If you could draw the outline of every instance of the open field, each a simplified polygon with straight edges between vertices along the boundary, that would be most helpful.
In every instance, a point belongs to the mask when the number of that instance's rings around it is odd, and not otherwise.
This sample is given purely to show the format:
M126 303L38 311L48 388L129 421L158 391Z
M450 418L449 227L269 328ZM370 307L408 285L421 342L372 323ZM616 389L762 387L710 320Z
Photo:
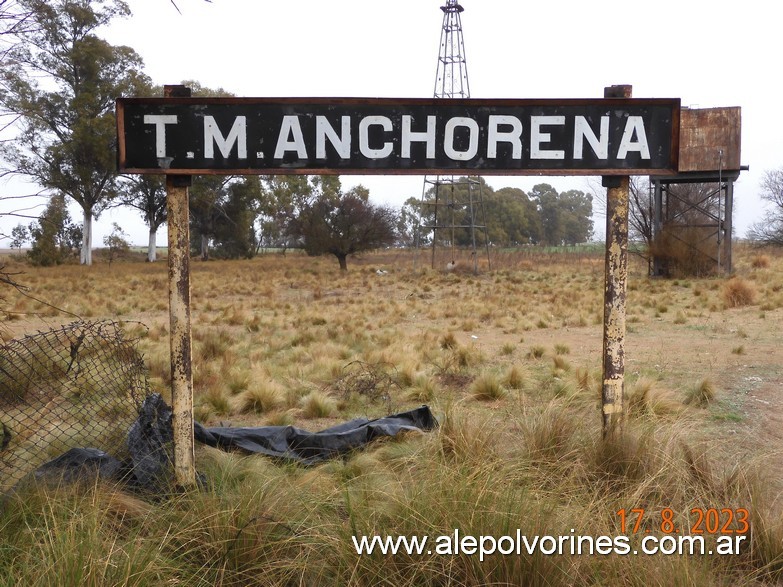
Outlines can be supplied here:
M12 499L0 516L0 584L71 585L773 585L783 581L783 350L783 255L735 249L735 277L650 280L641 261L633 260L629 279L626 363L627 434L614 444L600 441L600 394L604 258L593 250L563 254L530 250L493 253L492 270L472 275L464 258L454 272L430 270L424 256L415 268L410 254L386 251L350 260L347 274L339 273L335 259L269 255L247 261L192 262L195 414L198 421L213 425L293 424L313 431L356 416L376 417L427 403L441 423L439 431L380 443L345 460L307 469L199 447L196 461L209 480L209 488L150 503L106 487L39 492ZM121 319L145 356L153 387L166 395L169 378L166 262L34 268L9 263L38 301L5 291L4 338L71 321L51 305L83 318ZM621 535L619 510L645 509L644 523L628 534L636 545L647 532L662 538L667 515L680 533L697 533L697 512L748 509L750 531L739 555L692 556L495 554L480 562L478 554L357 556L350 537L381 535L492 535Z

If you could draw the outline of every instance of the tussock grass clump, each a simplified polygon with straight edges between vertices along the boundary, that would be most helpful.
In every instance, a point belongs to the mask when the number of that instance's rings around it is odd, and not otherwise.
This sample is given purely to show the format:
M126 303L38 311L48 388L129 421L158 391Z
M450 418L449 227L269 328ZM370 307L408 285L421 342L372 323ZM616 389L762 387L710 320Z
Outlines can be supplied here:
M445 350L449 350L456 349L458 345L458 342L454 333L450 332L443 336L440 340L440 347Z
M575 448L574 440L577 429L574 425L573 419L565 408L565 404L560 400L554 400L546 404L543 409L528 415L522 422L522 432L526 447L530 457L534 463L546 463L551 466L562 462Z
M539 359L545 355L546 351L545 347L540 345L536 345L531 347L528 353L528 358Z
M248 388L238 396L238 411L242 413L267 413L275 410L284 405L286 400L284 391L282 386L271 380L263 380L251 383Z
M210 388L207 392L201 395L201 402L206 405L217 415L227 415L231 413L231 400L223 391L217 388Z
M197 347L197 358L205 362L223 358L226 356L234 340L232 335L226 328L220 328L203 331L194 328L193 339L201 342Z
M302 416L306 418L324 418L332 416L336 412L337 408L336 401L326 394L319 391L313 391L301 399L300 403L302 410Z
M765 254L757 254L752 257L751 262L751 267L755 269L764 269L770 267L770 257Z
M438 431L437 443L438 453L449 461L463 462L484 463L497 459L497 438L495 434L496 427L487 425L486 421L470 417L465 411L449 405L442 417Z
M717 392L717 388L713 381L708 378L703 380L698 384L690 388L687 392L685 402L688 405L702 408L706 407L715 401Z
M734 277L727 281L722 290L722 298L727 308L737 308L751 305L755 302L756 291L752 284L738 277Z
M523 388L530 375L521 367L517 365L513 365L508 368L503 377L502 380L503 385L510 389L518 390Z
M508 394L496 374L490 373L483 373L476 378L470 386L469 391L472 397L480 401L493 401L502 399Z
M671 390L662 389L653 378L641 377L633 383L628 394L628 412L632 415L671 415L681 413L684 408L683 404Z
M571 370L571 366L567 360L561 355L555 355L553 358L553 370L558 371L567 372Z
M440 388L437 382L433 377L422 375L417 375L412 385L408 390L406 395L409 400L420 402L430 402L436 397L440 390Z
M458 346L453 352L453 358L459 368L465 369L479 364L484 361L484 356L480 349L473 345L469 346Z
M589 369L585 368L577 368L575 372L576 386L577 390L581 392L588 392L590 389L590 374Z

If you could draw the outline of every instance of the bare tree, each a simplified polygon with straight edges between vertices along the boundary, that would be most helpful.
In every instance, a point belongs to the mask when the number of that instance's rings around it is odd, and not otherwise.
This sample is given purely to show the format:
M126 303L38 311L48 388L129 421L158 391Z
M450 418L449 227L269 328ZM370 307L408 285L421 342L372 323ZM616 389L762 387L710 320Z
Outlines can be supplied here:
M755 244L759 246L783 246L783 167L777 169L766 171L761 183L761 198L771 204L773 208L767 211L763 220L754 224L748 232L748 238Z

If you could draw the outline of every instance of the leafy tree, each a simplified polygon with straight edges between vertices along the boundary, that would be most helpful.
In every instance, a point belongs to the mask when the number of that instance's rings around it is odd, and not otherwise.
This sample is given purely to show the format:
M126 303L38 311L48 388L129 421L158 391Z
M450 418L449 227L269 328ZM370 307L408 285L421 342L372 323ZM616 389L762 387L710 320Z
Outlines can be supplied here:
M23 245L30 240L30 234L27 228L23 224L19 224L11 230L11 235L12 239L11 244L11 248L16 248L20 250Z
M25 175L51 192L63 194L77 202L82 209L84 218L81 263L91 265L92 221L116 195L116 173L114 100L121 95L140 95L150 86L147 78L141 73L142 61L132 48L114 46L96 36L95 31L115 18L130 15L129 7L121 0L17 0L23 10L29 11L31 25L19 38L20 42L10 50L6 65L0 73L0 107L20 116L18 140L3 146L2 156L11 164L13 172Z
M29 229L32 241L31 250L27 253L30 260L34 265L48 266L60 264L74 256L80 247L82 238L81 228L71 222L65 199L61 193L51 198L46 208L37 221L30 224Z
M493 245L511 247L536 242L539 234L538 215L535 205L522 189L506 187L495 191L491 190L484 194L484 203L489 240Z
M420 206L419 201L415 196L407 199L401 207L398 216L398 220L396 229L397 235L397 245L403 247L412 247L417 245L416 240L416 234L419 230L420 214ZM420 239L419 246L426 246L430 238L421 230L419 236Z
M194 177L192 185L189 190L189 207L191 242L203 261L209 260L209 245L216 235L220 221L225 218L224 204L228 197L228 186L233 176L206 175Z
M761 183L761 198L772 205L772 209L767 211L763 220L754 224L748 234L749 238L755 244L763 246L783 246L783 167L766 171Z
M218 216L214 234L215 250L216 256L227 258L252 258L257 250L257 236L255 230L258 202L261 190L259 177L254 176L245 176L228 184L227 197L221 205L223 214Z
M347 271L347 257L350 255L394 244L397 219L395 212L390 208L372 205L369 201L369 191L362 186L358 186L344 193L340 191L322 190L314 200L305 204L291 227L293 233L300 238L306 252L310 255L332 254L337 258L341 270ZM331 187L335 184L330 181L327 187Z
M261 192L259 197L260 233L258 240L266 246L281 248L285 252L288 247L297 245L299 237L294 229L294 225L302 210L320 196L335 199L339 195L341 184L338 176L316 176L293 175L289 176L266 176L262 178Z
M562 234L562 244L571 245L587 242L593 234L592 207L592 196L579 190L570 190L559 194L558 204Z
M549 245L558 245L562 244L562 231L558 206L558 193L556 189L548 184L537 184L531 191L529 195L530 199L536 203L541 230L539 243Z
M254 176L213 176L196 176L190 189L190 216L191 242L203 261L210 258L210 246L214 244L214 252L221 258L253 257L257 247L255 227L259 199L261 195L260 180Z
M578 190L571 190L561 193L549 184L537 184L530 193L530 199L536 203L539 215L541 231L540 236L540 242L544 244L559 246L564 244L569 245L585 242L589 239L593 232L592 209L592 196Z
M167 221L166 191L165 176L161 175L145 175L128 176L119 186L119 198L122 203L138 210L149 228L149 233L147 261L152 262L156 261L156 241L158 228Z

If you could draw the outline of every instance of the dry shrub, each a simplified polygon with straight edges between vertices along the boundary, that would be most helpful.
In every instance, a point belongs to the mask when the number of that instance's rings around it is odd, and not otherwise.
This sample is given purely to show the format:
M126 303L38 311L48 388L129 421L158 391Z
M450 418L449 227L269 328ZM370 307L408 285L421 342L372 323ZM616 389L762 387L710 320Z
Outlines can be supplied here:
M650 254L663 262L668 275L673 277L684 276L704 276L713 274L718 265L714 259L717 245L709 236L708 229L697 227L677 227L667 226L661 235L650 247Z
M770 265L770 257L765 254L756 254L751 260L751 266L755 269L759 269L768 268Z
M725 303L728 308L734 308L743 307L754 303L756 295L756 291L752 284L740 278L735 277L726 282L722 291L722 297Z

